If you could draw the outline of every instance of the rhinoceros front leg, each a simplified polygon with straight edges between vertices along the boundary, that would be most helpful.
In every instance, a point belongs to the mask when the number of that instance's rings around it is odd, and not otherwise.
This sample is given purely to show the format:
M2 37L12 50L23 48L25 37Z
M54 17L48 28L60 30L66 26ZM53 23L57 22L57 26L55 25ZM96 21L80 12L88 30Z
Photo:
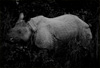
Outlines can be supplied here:
M43 28L39 29L35 35L35 43L38 47L43 48L52 48L53 46L53 39L51 34L45 27L41 27Z

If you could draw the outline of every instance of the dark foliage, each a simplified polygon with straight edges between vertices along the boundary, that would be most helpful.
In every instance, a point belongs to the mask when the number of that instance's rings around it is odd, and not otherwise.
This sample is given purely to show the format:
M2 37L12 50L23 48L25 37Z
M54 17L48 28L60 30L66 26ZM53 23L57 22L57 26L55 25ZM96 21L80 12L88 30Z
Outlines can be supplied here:
M98 21L99 15L99 1L97 0L88 0L90 1L84 0L80 0L82 1L76 0L78 1L71 0L2 0L2 1L0 0L0 68L2 67L3 68L97 68L99 64L98 57L98 48L100 45L98 45L98 27L99 19ZM79 44L77 41L73 40L65 44L59 42L59 47L52 50L41 49L37 47L36 46L34 43L34 36L33 36L26 42L15 43L13 44L7 41L6 39L8 38L7 35L8 31L13 27L18 19L19 15L22 11L25 15L25 16L24 20L27 22L31 17L39 16L37 15L43 15L47 17L54 17L69 13L72 14L76 15L78 16L89 24L93 35L93 38L90 45L89 43L87 46L83 46L87 44L86 43L82 44ZM18 1L19 4L16 3L16 1Z

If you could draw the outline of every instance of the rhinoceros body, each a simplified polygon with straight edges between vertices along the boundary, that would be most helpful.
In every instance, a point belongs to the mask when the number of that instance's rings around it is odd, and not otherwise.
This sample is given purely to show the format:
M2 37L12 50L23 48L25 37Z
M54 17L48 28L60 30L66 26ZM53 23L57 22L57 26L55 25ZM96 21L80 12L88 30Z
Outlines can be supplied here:
M32 42L35 42L36 46L42 48L50 48L51 46L51 49L54 45L56 39L56 41L58 40L62 41L66 41L70 39L71 38L76 38L77 36L81 39L85 40L89 40L88 41L92 39L92 36L91 31L88 24L86 23L78 17L74 15L68 14L60 16L53 18L48 18L43 16L39 16L32 18L27 22L28 26L26 25L27 26L19 26L19 27L16 26L12 29L13 30L11 31L15 33L18 29L21 30L21 32L23 35L23 37L20 36L20 38L18 34L19 33L13 34L15 35L17 34L18 38L24 40L28 40L30 35L32 34L31 30L34 31L34 37L36 39ZM26 29L23 30L26 30L26 33L21 29L22 27ZM10 35L12 34L11 32ZM20 29L18 28L20 27Z

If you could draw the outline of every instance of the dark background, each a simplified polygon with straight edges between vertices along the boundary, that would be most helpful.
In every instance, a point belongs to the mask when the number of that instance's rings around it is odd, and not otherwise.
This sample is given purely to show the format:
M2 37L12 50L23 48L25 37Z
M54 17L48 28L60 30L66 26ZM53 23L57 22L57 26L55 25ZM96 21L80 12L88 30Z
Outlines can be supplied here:
M100 2L97 0L18 0L18 4L19 3L18 5L15 0L0 0L0 68L28 68L26 67L35 68L97 68L99 67L98 52L98 47L100 47L100 45L98 45L98 38L99 16L100 9L99 4ZM54 51L54 50L49 51L44 49L40 49L35 46L33 40L34 42L34 38L32 36L30 40L24 43L17 43L13 44L6 41L7 37L7 34L10 28L11 29L13 27L18 19L19 15L22 11L25 15L25 16L24 20L27 22L30 18L40 15L43 15L47 17L54 17L59 16L65 14L73 14L78 16L87 23L89 24L93 35L93 38L90 45L89 45L85 48L84 49L85 42L84 44L81 48L77 45L76 44L76 49L74 46L70 48L68 47L69 45L64 45L58 48L55 54ZM73 44L69 44L71 45Z

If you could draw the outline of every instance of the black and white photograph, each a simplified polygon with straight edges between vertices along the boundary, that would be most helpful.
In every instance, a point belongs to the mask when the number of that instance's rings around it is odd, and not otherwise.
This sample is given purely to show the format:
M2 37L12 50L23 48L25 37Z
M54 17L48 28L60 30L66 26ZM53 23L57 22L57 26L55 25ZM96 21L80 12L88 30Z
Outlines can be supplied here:
M100 32L98 31L100 26L99 23L100 19L99 15L100 9L99 0L0 0L0 68L99 68L99 56L100 42L99 36Z

